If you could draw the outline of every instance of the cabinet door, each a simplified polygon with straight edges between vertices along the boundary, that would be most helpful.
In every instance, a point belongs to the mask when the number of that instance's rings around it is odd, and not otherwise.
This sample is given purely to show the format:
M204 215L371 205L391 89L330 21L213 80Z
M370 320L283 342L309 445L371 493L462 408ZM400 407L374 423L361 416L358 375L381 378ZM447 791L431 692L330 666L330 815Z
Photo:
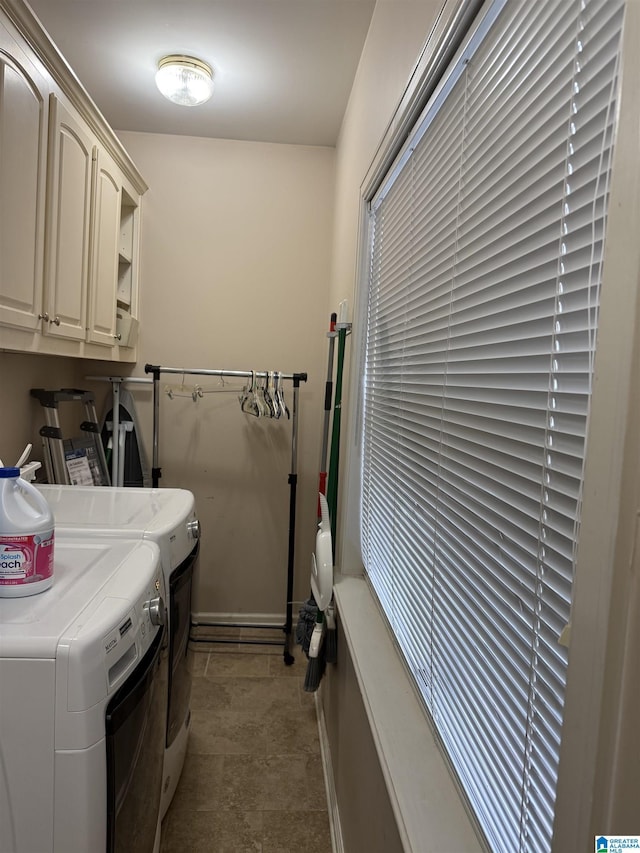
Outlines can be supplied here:
M98 147L95 165L95 192L89 320L87 336L87 341L112 346L116 344L116 307L118 280L118 263L121 213L122 181L119 170L109 155Z
M50 106L49 164L48 201L48 246L45 275L46 292L45 301L49 318L45 334L84 341L86 335L91 223L91 206L93 175L94 140L84 122L52 94Z
M47 126L47 103L46 81L0 24L0 323L32 331L39 326L42 310L44 223Z

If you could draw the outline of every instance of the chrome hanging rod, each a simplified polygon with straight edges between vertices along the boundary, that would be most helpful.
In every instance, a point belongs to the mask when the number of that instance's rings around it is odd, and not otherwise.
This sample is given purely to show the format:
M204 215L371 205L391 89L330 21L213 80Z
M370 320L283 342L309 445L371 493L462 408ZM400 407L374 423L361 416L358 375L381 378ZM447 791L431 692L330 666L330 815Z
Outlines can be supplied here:
M158 487L161 474L161 470L159 466L159 423L160 395L159 391L160 377L161 373L184 375L201 375L223 377L252 378L269 378L269 372L200 369L164 367L147 363L145 367L145 373L153 375L153 451L152 474L152 484L154 488ZM307 373L279 374L280 380L293 380L294 396L297 392L301 382L307 382Z
M145 366L145 373L161 374L196 375L212 376L217 377L254 378L267 378L272 371L263 371L187 368L166 367L147 364ZM279 378L283 380L296 380L299 382L307 382L307 373L279 373Z

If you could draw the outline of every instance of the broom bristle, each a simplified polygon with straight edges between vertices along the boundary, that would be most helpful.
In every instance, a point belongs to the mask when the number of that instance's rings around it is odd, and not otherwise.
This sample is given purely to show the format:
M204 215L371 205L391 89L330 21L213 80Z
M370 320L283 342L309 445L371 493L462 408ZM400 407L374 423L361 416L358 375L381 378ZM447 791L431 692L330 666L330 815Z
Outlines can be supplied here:
M327 627L325 639L325 658L327 663L333 664L337 663L337 631L334 623L333 627Z
M325 659L327 663L333 664L337 663L337 627L333 603L330 603L326 610L325 615L326 632L325 633Z
M304 681L304 692L314 692L318 689L322 675L321 670L321 663L320 658L309 658Z

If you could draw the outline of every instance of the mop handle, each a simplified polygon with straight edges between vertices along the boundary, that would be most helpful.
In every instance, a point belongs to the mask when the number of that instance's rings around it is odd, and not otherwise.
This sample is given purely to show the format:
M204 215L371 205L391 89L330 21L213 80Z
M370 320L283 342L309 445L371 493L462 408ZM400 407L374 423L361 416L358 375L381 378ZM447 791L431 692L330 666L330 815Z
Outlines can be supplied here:
M327 497L331 520L331 525L333 556L335 561L336 531L338 488L338 478L340 443L343 371L347 328L344 326L339 329L338 336L338 349L335 394L334 411L331 442L331 448Z
M335 326L337 319L337 315L334 311L330 318L330 327L327 336L329 339L329 348L327 377L325 387L324 416L318 492L326 496L328 442L333 391L333 371L335 340L336 335ZM318 497L317 514L319 520L322 516L320 501Z

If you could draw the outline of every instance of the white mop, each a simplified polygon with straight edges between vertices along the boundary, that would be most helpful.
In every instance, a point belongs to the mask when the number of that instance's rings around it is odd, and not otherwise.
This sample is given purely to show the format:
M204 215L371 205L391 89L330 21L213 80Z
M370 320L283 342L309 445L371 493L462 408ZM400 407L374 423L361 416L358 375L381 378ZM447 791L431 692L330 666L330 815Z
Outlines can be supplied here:
M315 551L312 555L311 576L311 590L318 608L318 614L309 645L308 662L304 685L305 691L310 692L317 690L323 673L326 660L326 652L323 648L327 629L335 634L335 621L331 605L333 590L333 565L331 528L328 504L324 495L320 492L321 519L316 537Z

